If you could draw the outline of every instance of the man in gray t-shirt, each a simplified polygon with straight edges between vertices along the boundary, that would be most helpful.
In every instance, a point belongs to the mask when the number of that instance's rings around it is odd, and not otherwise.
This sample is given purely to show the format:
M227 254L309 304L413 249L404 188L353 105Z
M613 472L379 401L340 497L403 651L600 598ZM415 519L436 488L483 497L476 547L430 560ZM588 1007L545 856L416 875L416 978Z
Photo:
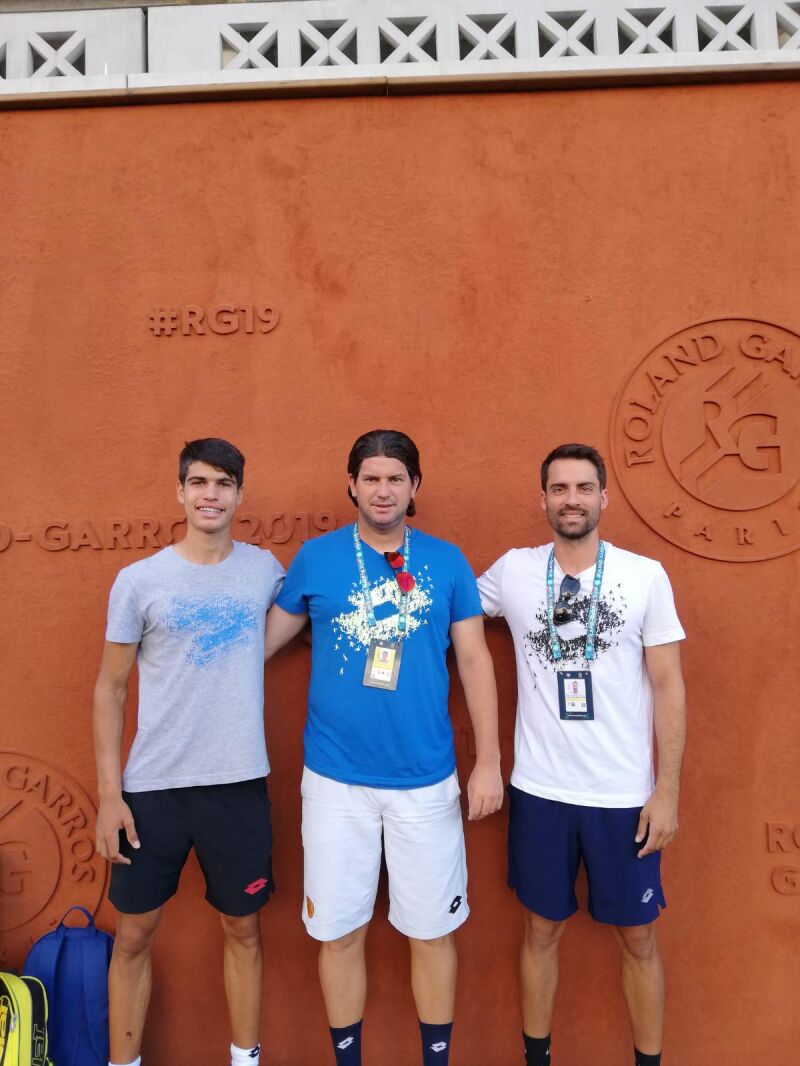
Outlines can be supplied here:
M269 771L263 725L264 618L282 583L284 571L269 551L231 540L231 524L242 495L243 455L227 441L211 438L189 442L180 456L178 497L187 517L186 539L120 571L110 594L105 648L94 700L94 726L100 805L97 822L97 850L113 864L109 897L120 914L109 977L111 1066L141 1066L140 1048L150 990L150 950L165 902L175 893L182 868L193 846L206 879L206 898L221 914L232 1034L231 1066L258 1066L262 960L258 912L272 894L271 835L266 777ZM136 735L122 775L120 748L128 681L134 662L138 663L139 693Z

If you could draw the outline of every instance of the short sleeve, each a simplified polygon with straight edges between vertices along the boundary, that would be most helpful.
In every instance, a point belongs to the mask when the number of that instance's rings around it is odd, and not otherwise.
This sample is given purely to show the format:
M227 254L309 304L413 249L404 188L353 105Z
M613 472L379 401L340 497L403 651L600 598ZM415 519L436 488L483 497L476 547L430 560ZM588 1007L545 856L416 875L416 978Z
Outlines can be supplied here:
M642 642L645 647L655 646L685 639L685 633L678 618L671 586L667 575L662 565L658 564L649 588L642 631Z
M282 586L274 602L283 610L291 614L308 614L308 600L306 556L305 547L301 547L284 578Z
M477 583L483 611L489 617L503 617L503 610L502 589L505 564L508 556L504 555L479 577Z
M138 644L141 640L144 629L144 621L139 606L135 588L128 574L123 570L118 574L112 587L109 599L106 637L107 641L125 644Z
M269 599L269 607L275 602L282 588L285 579L286 573L285 569L275 557L270 552L271 558L272 568L270 576L273 584L272 590Z
M460 549L454 548L454 577L450 620L451 624L472 617L482 615L481 603L475 578L471 568Z

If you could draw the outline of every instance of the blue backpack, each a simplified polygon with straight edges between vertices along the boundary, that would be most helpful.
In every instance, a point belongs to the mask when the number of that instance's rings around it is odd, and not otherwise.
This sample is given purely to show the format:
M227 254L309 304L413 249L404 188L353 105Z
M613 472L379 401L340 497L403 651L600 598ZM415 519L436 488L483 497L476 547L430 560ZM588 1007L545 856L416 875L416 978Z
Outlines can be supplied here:
M107 977L113 942L110 935L96 928L91 914L84 907L71 907L55 930L44 935L33 944L25 963L25 973L38 978L45 987L49 1008L49 1053L59 1066L106 1066L109 1058ZM72 910L80 910L87 918L88 925L74 928L63 923Z

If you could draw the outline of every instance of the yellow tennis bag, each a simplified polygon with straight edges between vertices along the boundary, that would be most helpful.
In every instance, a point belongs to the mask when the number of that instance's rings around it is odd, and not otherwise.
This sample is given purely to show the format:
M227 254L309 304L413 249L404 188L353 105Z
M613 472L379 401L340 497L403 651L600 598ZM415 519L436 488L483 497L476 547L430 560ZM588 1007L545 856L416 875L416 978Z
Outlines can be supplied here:
M41 982L34 977L21 977L0 971L0 1066L53 1066L48 1054L47 1020L48 1014L46 993Z

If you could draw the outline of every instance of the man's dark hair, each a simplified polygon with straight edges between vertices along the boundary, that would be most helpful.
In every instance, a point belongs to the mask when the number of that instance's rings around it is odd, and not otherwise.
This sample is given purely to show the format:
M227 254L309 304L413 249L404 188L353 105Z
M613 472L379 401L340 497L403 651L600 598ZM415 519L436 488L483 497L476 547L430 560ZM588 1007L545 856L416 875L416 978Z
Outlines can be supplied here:
M422 479L418 450L412 439L400 431L380 429L376 429L361 435L355 442L349 454L347 471L356 480L363 460L376 457L383 457L402 461L412 481L417 477L419 485ZM409 517L415 513L415 501L411 498L406 513ZM354 504L358 503L348 487L348 496Z
M235 480L238 488L242 488L245 459L243 455L233 444L221 438L203 438L187 442L179 455L179 471L178 478L181 484L185 483L190 464L194 462L202 462L222 470Z
M541 470L541 484L542 490L546 490L550 464L557 460L568 459L587 460L591 462L596 469L601 490L605 489L607 480L605 463L601 455L594 447L576 443L560 445L551 451L542 463Z

